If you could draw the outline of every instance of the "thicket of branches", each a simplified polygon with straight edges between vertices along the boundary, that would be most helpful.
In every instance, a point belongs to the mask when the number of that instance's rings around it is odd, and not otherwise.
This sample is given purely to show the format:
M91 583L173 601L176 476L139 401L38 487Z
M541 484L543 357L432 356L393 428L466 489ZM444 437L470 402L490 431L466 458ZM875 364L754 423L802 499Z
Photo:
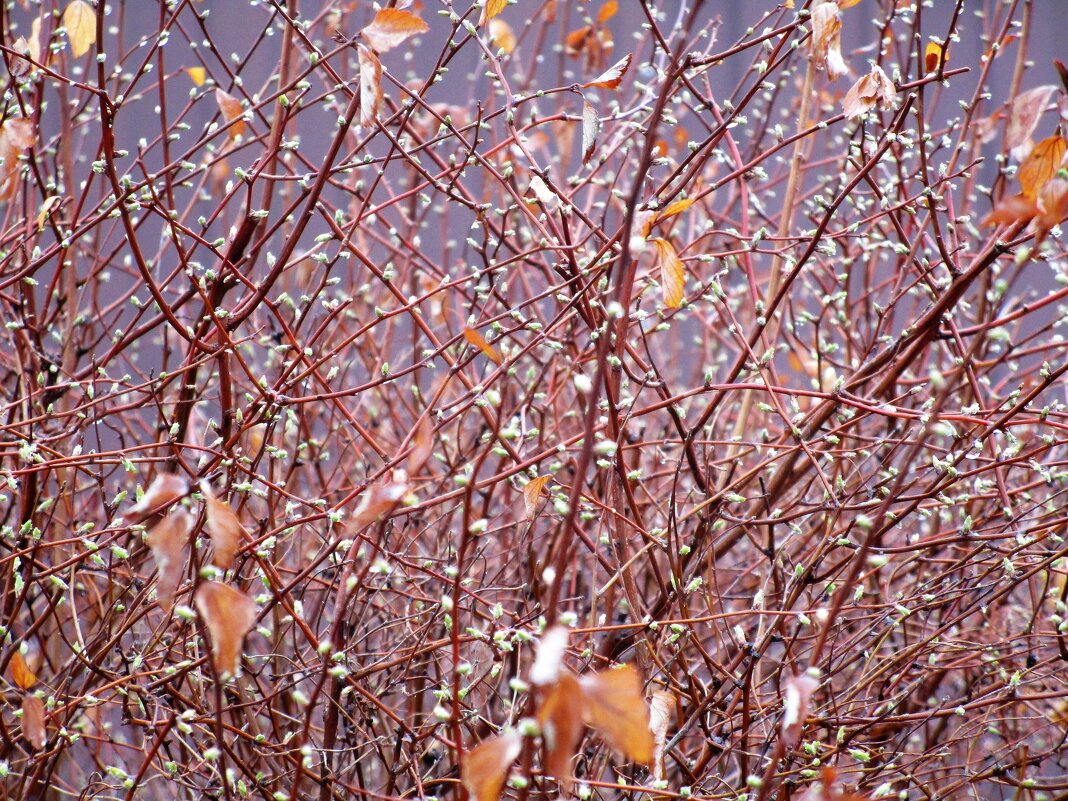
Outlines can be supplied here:
M1058 2L567 0L371 2L9 0L1 10L4 94L0 140L0 622L3 626L0 785L4 798L239 799L648 799L1065 798L1068 420L1063 379L1068 263L1059 225L1067 214L1065 68L1028 54L1036 27L1061 23Z

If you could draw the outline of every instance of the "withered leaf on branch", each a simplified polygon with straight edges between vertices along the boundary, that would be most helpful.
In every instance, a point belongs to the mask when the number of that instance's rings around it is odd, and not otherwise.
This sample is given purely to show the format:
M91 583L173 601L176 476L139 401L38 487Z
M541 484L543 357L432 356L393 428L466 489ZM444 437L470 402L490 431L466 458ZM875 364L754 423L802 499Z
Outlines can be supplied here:
M1006 130L1006 144L1010 150L1010 156L1021 161L1028 153L1032 144L1031 136L1037 126L1043 112L1058 89L1054 84L1035 87L1022 93L1011 102Z
M206 526L212 541L213 551L211 563L223 570L229 569L244 540L248 539L248 534L238 519L237 515L229 504L214 497L210 488L206 481L202 481L199 486L206 502Z
M632 54L628 54L623 58L595 79L587 83L582 84L582 88L604 88L613 90L619 87L624 76L630 67L632 59Z
M500 366L504 361L498 352L477 330L466 326L463 330L463 335L468 343L476 347L485 355Z
M885 110L893 109L897 99L897 92L892 81L878 65L873 65L871 71L857 80L847 93L843 101L843 112L847 118L856 118L878 106Z
M583 104L582 127L582 158L583 164L587 164L591 159L596 148L596 140L600 123L596 108L588 101L584 100Z
M62 22L71 46L74 57L79 58L85 54L96 43L97 31L97 24L96 13L92 5L84 0L73 0L66 8L63 14Z
M177 474L164 472L158 474L140 499L124 516L132 522L137 522L162 511L172 503L188 495L190 488L186 478Z
M485 0L482 12L480 18L479 24L483 25L501 13L507 5L507 0Z
M537 712L537 717L541 730L545 752L544 771L559 782L566 795L572 779L571 762L577 751L585 726L584 719L585 697L578 679L568 672L563 672L549 688Z
M220 88L216 88L215 93L216 102L226 121L229 125L228 133L232 140L244 134L246 127L244 116L244 110L240 101L235 97Z
M685 296L685 266L670 242L661 238L656 238L652 240L657 252L657 264L660 271L660 281L662 289L664 305L668 308L679 308Z
M19 158L23 151L33 146L36 140L36 129L30 119L13 117L3 122L0 128L0 159L4 160L0 168L0 201L10 200L17 191L22 167Z
M945 45L939 44L935 42L928 42L925 48L924 61L924 68L926 73L934 72L944 65L946 60L946 52Z
M361 529L388 516L409 493L409 485L405 471L401 470L395 470L391 481L376 482L365 489L361 497L361 501L354 514L353 524L357 529Z
M674 717L677 703L676 697L673 693L661 690L653 691L650 701L650 727L653 734L654 745L653 772L654 779L661 780L665 778L664 755L668 737L668 732Z
M552 478L546 475L537 477L528 482L523 488L524 505L525 515L528 520L533 518L536 512L538 503L543 489Z
M45 720L45 708L42 700L38 696L27 693L24 697L22 705L22 726L23 734L34 750L41 751L47 743L47 732Z
M254 623L257 615L256 605L250 597L231 586L207 580L199 586L194 597L194 604L210 636L213 665L220 676L233 676L238 672L244 639Z
M9 673L14 684L25 690L30 688L36 683L37 679L35 673L17 646L10 661Z
M841 53L841 19L839 15L839 6L832 0L818 1L811 11L812 31L810 38L810 56L817 68L826 71L829 80L835 80L847 74L848 70Z
M193 516L182 508L163 517L148 531L147 542L157 565L157 597L159 605L168 612L172 608L175 595L182 578L185 564L184 553L194 523Z
M485 741L464 755L461 782L473 801L497 801L512 765L520 753L522 746L522 738L516 731L510 731Z
M382 68L380 61L371 49L363 45L357 45L358 57L360 68L360 126L366 128L373 127L378 119L379 109L383 99L383 92L381 84Z
M370 24L362 29L360 34L376 52L386 52L398 46L411 37L428 31L429 27L423 19L409 11L392 8L383 8L378 11Z
M433 454L434 440L433 435L434 427L429 412L420 418L413 437L413 447L408 457L407 464L407 471L410 476L417 476Z
M1036 198L1042 187L1056 175L1064 159L1068 143L1061 134L1056 134L1037 143L1018 169L1017 176L1023 194L1030 198Z
M496 46L500 48L507 54L511 54L515 49L517 45L517 39L510 25L502 19L494 19L489 22L488 29L491 39L495 42Z
M632 761L649 766L653 762L655 743L650 724L650 712L642 693L642 681L636 669L630 665L624 665L619 668L586 675L580 679L586 702L584 708L587 724L592 728L613 748Z

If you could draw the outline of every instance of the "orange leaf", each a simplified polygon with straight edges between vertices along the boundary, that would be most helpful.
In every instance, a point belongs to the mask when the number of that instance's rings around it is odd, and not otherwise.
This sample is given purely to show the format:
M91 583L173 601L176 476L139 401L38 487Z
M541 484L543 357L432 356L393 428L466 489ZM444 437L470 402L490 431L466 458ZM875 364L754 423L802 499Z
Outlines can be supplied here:
M674 201L655 215L653 222L654 225L686 211L692 206L696 199L691 197Z
M660 281L663 293L664 305L668 308L679 308L685 296L685 267L671 243L661 238L652 239L657 251L657 261L660 271Z
M361 34L375 51L386 52L398 46L411 37L428 31L429 27L425 21L411 12L394 8L383 8L377 12L372 22L361 30Z
M572 674L564 672L551 687L537 712L537 719L541 728L545 753L543 769L545 773L557 780L566 794L572 781L571 763L580 743L584 728L584 695L580 683Z
M523 488L525 515L528 520L534 517L541 494L542 490L551 479L551 476L539 476L528 482Z
M73 56L80 59L96 41L97 27L96 13L93 7L84 0L73 0L66 8L63 14L62 23L71 44Z
M664 763L664 753L667 741L667 734L674 717L677 701L675 695L669 692L659 690L652 693L650 704L650 728L652 732L655 745L653 763L653 777L659 781L665 778Z
M214 497L206 481L200 481L200 489L206 501L206 525L211 537L213 549L212 564L224 570L230 567L236 554L241 547L243 540L248 539L248 534L240 522L236 514L229 504Z
M570 56L574 58L581 54L585 48L592 33L592 26L585 26L569 33L565 39L565 52Z
M1062 136L1057 134L1037 143L1029 155L1018 168L1017 175L1024 195L1030 198L1035 198L1044 185L1055 176L1063 161L1068 144Z
M486 0L481 14L479 24L482 25L491 20L503 11L507 4L507 0Z
M20 688L25 690L30 688L37 682L37 677L18 647L16 647L10 662L10 674L13 681Z
M606 23L618 13L618 0L607 0L601 7L597 16L597 23L602 25Z
M837 0L838 5L840 10L844 10L852 7L858 4L861 0Z
M499 48L503 49L506 54L511 54L515 49L517 45L517 39L510 25L502 19L494 19L489 22L488 29L490 36Z
M625 74L629 68L632 60L632 55L628 54L622 59L594 80L588 83L582 84L582 88L604 88L613 90L619 87Z
M254 623L257 615L256 605L250 597L228 585L206 580L199 586L194 597L194 603L210 636L213 662L215 669L220 675L237 675L244 638Z
M511 731L486 741L465 754L461 775L461 783L474 801L498 801L510 768L522 749L522 739L517 732Z
M157 599L160 607L168 612L172 607L174 598L182 577L184 565L184 551L193 527L193 517L182 508L173 513L165 516L147 534L147 543L157 564Z
M587 675L580 679L586 701L585 708L586 723L598 732L609 745L632 761L647 765L653 762L655 744L650 724L650 713L642 693L642 681L636 669L628 664L616 669Z
M1057 91L1057 87L1051 84L1035 87L1018 95L1011 104L1006 132L1006 142L1012 156L1019 160L1023 160L1031 144L1031 136L1037 125L1045 108Z
M201 66L187 67L185 71L195 86L200 87L206 82L206 69Z
M369 48L362 45L357 45L360 69L360 127L373 127L378 117L380 105L383 99L383 91L381 85L382 66L378 58Z
M475 346L486 356L499 365L503 364L503 359L494 347L492 347L478 331L466 326L463 330L463 334L468 343Z
M596 147L596 139L599 128L599 118L595 107L589 102L584 100L583 104L582 127L582 158L583 164L587 164L592 157Z
M246 127L246 123L244 119L244 110L239 100L220 88L216 88L215 95L217 104L229 126L229 135L232 140L244 134Z
M42 700L35 695L26 694L23 700L22 709L22 733L34 749L38 751L43 749L47 741L47 731L45 721L45 709Z
M925 48L924 63L926 73L935 72L940 66L944 65L946 58L945 46L934 42L928 42Z
M1039 214L1039 209L1035 200L1022 194L1018 194L1001 200L994 209L984 220L984 225L1012 224L1029 220Z
M138 522L152 515L162 511L172 503L188 494L190 489L188 482L184 477L171 473L159 473L140 499L124 516L132 522Z

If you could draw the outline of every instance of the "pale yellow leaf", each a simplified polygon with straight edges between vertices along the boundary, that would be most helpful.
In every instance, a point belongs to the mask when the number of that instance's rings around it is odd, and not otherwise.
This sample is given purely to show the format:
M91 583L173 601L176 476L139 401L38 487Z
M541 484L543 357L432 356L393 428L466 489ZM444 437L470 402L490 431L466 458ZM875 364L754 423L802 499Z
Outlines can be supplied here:
M66 8L63 14L62 23L70 43L74 57L79 58L83 55L96 43L97 27L96 11L86 0L73 0Z
M186 71L189 77L196 87L200 87L206 82L206 70L203 66L186 67Z
M652 240L657 252L657 262L660 272L660 280L665 308L676 308L680 306L685 296L685 267L671 243L661 238L656 238Z
M583 105L582 128L582 159L584 164L588 163L592 157L596 147L596 140L599 128L599 118L595 107L588 101L584 100Z
M485 0L479 24L482 25L491 20L503 11L507 4L507 0Z
M503 50L506 54L511 54L515 50L517 43L517 39L510 25L502 19L494 19L489 21L488 31L491 38L499 48Z

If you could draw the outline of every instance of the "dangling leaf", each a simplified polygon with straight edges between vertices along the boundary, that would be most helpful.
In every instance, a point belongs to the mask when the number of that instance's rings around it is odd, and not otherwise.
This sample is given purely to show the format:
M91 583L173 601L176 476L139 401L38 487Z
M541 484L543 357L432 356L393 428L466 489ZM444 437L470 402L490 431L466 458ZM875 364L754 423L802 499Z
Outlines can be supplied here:
M84 0L73 0L66 8L63 14L62 23L71 45L73 56L80 59L96 42L97 24L96 13L93 7Z
M1044 185L1055 176L1063 161L1068 144L1061 135L1057 134L1037 143L1029 155L1018 168L1017 175L1023 193L1026 197L1035 198Z
M547 483L551 480L551 476L546 476L537 477L528 482L523 488L524 506L526 519L532 519L536 512L541 493Z
M542 733L544 748L544 772L558 781L565 795L568 793L572 779L571 764L583 735L585 698L579 681L570 673L564 671L550 688L537 712L537 717Z
M638 673L631 665L625 665L620 668L587 675L580 679L585 698L586 723L592 728L613 748L632 761L647 765L652 764L655 745L650 723L649 709L642 694L642 682Z
M253 625L257 615L256 605L250 597L228 585L206 580L199 586L194 597L194 603L210 637L213 662L216 671L220 676L237 675L244 638Z
M660 280L665 308L679 308L685 296L685 267L671 243L661 238L656 238L652 240L657 252L657 262L660 272Z
M23 735L36 751L42 750L47 742L47 732L45 720L45 708L42 700L38 696L27 693L24 697L22 705L22 727Z
M688 210L694 203L696 199L692 197L674 201L654 215L653 225L663 222Z
M379 108L383 99L383 91L381 85L382 66L377 56L368 48L362 45L357 46L360 69L360 126L366 128L374 126L378 118Z
M1031 148L1031 138L1044 110L1058 89L1055 85L1043 85L1024 92L1017 96L1011 103L1006 131L1006 143L1013 158L1021 161Z
M848 91L843 101L843 112L847 118L855 118L873 109L878 105L885 110L893 108L897 99L897 93L892 81L878 65L873 65L871 70L868 74L861 77Z
M946 57L946 51L944 45L933 42L928 42L925 48L924 62L925 72L928 73L934 72L944 65Z
M473 801L498 801L505 781L513 763L519 755L522 748L522 737L516 732L510 731L484 742L464 755L461 782Z
M801 734L803 724L808 716L811 697L819 685L818 681L809 675L805 674L798 676L791 676L787 679L782 722L783 736L791 746L796 745Z
M23 151L32 146L36 140L36 130L31 120L24 118L9 118L0 127L0 158L3 162L0 166L0 201L10 200L15 194L19 186L22 167L19 157Z
M207 482L201 481L200 488L206 502L206 526L211 537L213 549L211 563L223 570L229 569L237 552L248 535L231 506L227 503L214 497Z
M12 50L19 55L8 56L8 70L10 75L16 79L24 76L32 70L32 65L29 59L31 58L31 48L25 37L20 36L11 46Z
M603 25L614 17L618 12L618 0L607 0L600 8L597 17L597 23Z
M13 683L22 689L26 690L32 687L38 678L17 646L11 658L9 670Z
M503 359L494 347L489 344L481 334L476 330L466 326L463 330L463 334L468 343L478 348L486 356L499 365L503 364Z
M677 703L675 695L666 691L659 690L652 693L650 701L650 728L653 734L654 746L653 768L652 772L655 779L660 780L665 779L664 754L668 738L667 734L673 720Z
M146 539L157 566L157 599L160 607L169 612L172 607L177 588L181 581L185 564L184 551L193 527L193 517L182 508L165 516L149 531Z
M595 107L588 101L584 100L583 104L582 127L582 161L584 165L590 161L596 148L596 139L599 128L599 118Z
M432 455L434 443L433 436L433 424L429 414L425 414L419 419L413 439L413 448L408 457L407 468L409 475L416 477Z
M629 68L632 60L632 55L628 54L593 81L581 85L584 88L604 88L613 90L619 87L625 74Z
M511 54L515 49L517 45L517 39L510 25L502 19L494 19L489 22L488 29L491 38L499 48L503 49L506 54Z
M380 53L386 52L398 46L411 37L428 31L429 27L423 19L411 12L394 8L383 8L378 11L370 24L361 30L360 34L374 50Z
M848 70L841 53L841 20L839 14L839 6L831 0L824 0L813 7L811 12L812 30L810 38L810 56L818 69L826 70L829 80L835 80L846 74Z
M188 494L190 488L187 479L182 476L172 473L159 473L140 499L124 516L132 522L137 522L162 511L172 503L182 498Z
M484 25L502 12L507 4L507 0L485 0L479 23L480 25Z
M195 86L199 87L204 85L207 76L206 69L201 66L187 67L185 71Z
M365 489L361 501L353 516L353 524L356 528L361 529L388 516L408 494L409 488L406 475L403 470L394 471L393 481L375 483Z
M216 102L226 121L229 125L228 131L231 139L235 139L239 136L243 135L246 129L246 123L244 117L244 110L239 100L220 88L216 88L215 92Z

